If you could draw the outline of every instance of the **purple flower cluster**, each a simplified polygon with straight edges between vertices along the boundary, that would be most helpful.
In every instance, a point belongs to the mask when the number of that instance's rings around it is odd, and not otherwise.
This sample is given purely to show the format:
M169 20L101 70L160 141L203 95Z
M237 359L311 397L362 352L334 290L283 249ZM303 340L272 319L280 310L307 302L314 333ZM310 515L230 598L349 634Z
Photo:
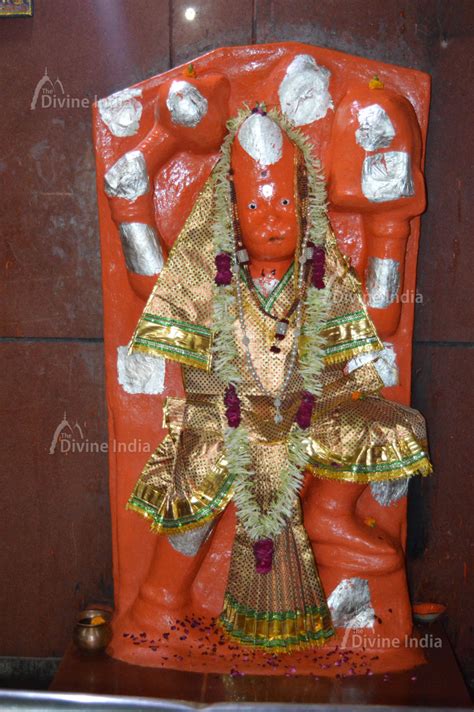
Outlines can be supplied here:
M298 425L301 429L305 429L309 427L311 423L312 414L315 402L315 396L309 392L305 391L302 397L301 403L297 412L295 419Z
M225 413L229 427L235 428L240 425L241 417L241 411L240 400L234 385L229 385L226 390L224 397L224 403L226 407Z
M217 270L215 278L215 283L219 286L228 285L232 282L231 259L230 254L222 252L218 254L215 258L215 263Z
M274 548L273 539L267 538L258 541L254 543L253 548L256 564L256 572L260 574L268 573L271 571L273 558Z
M325 252L324 247L320 246L315 246L313 250L312 265L312 285L317 289L323 289L325 285L324 286L325 266Z

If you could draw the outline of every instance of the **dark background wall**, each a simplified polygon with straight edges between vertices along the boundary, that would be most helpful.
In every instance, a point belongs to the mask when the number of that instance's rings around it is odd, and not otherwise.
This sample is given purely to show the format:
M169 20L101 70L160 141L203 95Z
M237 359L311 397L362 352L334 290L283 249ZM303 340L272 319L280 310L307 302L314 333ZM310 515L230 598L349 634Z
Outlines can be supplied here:
M37 0L34 19L0 19L0 250L1 466L0 541L1 613L0 656L60 656L69 640L75 611L90 601L113 601L107 485L107 455L97 447L107 441L104 383L100 265L90 108L30 108L35 88L47 69L52 80L59 78L67 95L92 101L219 46L293 39L430 72L434 81L426 169L429 204L422 226L418 284L423 300L416 313L413 405L426 414L436 477L414 486L410 496L410 579L414 598L448 603L447 629L467 677L474 674L472 652L472 552L470 548L473 478L472 412L474 408L474 333L472 271L473 242L473 35L474 3L469 0L317 0L238 0ZM85 452L50 452L53 435L65 413L70 424L81 426ZM198 13L194 23L184 19L184 9L193 5Z

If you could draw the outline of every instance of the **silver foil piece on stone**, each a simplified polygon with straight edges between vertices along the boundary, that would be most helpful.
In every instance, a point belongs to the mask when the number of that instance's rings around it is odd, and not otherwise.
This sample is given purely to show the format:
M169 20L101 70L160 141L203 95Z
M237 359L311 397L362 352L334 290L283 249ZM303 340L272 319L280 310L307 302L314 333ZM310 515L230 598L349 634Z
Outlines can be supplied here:
M395 136L395 129L386 111L379 104L373 104L359 110L358 115L359 127L355 133L357 143L366 151L374 151L381 148L385 148L389 146Z
M370 257L369 262L366 281L368 297L368 302L370 307L380 309L386 308L396 300L400 286L400 266L399 261L388 258Z
M402 151L389 151L367 155L364 160L362 170L362 192L367 199L373 202L385 202L414 195L414 185L412 176L411 159L409 153Z
M139 129L143 108L141 103L136 97L141 97L142 93L141 89L130 88L113 94L105 98L98 101L98 106L99 114L111 133L117 137L127 137L135 135Z
M250 115L242 124L238 133L238 140L243 149L256 161L264 166L276 163L280 160L282 155L283 137L280 127L271 119L267 116L256 113Z
M191 557L195 556L204 542L208 537L214 524L214 520L195 528L181 534L168 535L168 540L175 550L186 556Z
M163 267L164 261L162 252L155 229L150 225L143 223L134 222L132 223L120 223L119 230L127 269L137 274L151 276L160 273Z
M374 361L377 357L379 352L375 353L374 352L370 353L362 353L354 357L347 362L345 369L348 375L365 364Z
M399 371L396 359L396 353L392 344L388 342L384 342L384 349L376 354L376 360L374 361L374 365L386 388L398 385L399 381Z
M178 125L192 128L197 126L207 113L208 109L208 101L195 86L188 82L183 80L174 80L170 86L166 103L168 109L171 115L172 122Z
M328 605L330 609L333 623L335 627L356 628L373 628L375 614L372 605L368 580L356 577L348 579L343 579L333 591L328 599Z
M304 54L300 54L295 57L287 68L285 76L280 85L278 92L282 112L297 126L309 124L326 116L328 110L333 108L333 102L329 90L330 71L326 68L318 65L312 56Z
M374 499L382 506L387 507L395 503L408 493L409 478L401 478L399 479L376 482L371 482L370 485L371 493Z
M145 194L150 190L150 184L145 159L143 153L137 149L124 154L116 162L106 173L104 177L105 189L106 194L110 197L117 198L121 198L132 201Z
M118 381L125 392L132 394L146 394L153 395L160 394L164 391L165 368L165 359L161 357L150 356L140 353L134 353L128 354L128 346L119 346L117 349L117 363Z

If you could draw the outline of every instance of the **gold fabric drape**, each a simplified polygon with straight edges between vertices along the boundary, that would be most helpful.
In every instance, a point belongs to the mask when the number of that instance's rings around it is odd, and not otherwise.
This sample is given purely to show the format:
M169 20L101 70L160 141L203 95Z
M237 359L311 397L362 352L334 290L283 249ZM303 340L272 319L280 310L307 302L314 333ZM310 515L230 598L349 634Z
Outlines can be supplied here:
M227 470L222 434L226 423L222 396L225 388L212 369L212 294L215 269L212 242L214 197L212 175L199 197L174 246L144 310L130 344L130 350L161 356L182 363L186 399L168 399L165 411L169 433L146 464L126 505L149 519L154 532L171 534L183 533L218 516L233 497L233 474ZM322 375L323 395L317 402L307 440L308 470L318 477L361 483L429 474L431 467L426 450L426 433L424 419L416 410L387 401L379 394L383 384L373 363L367 363L346 376L342 369L349 359L362 353L379 352L383 347L364 305L360 283L337 246L334 235L329 228L326 247L326 279L332 284L329 311L322 330L325 340L325 367ZM243 643L277 650L322 643L332 632L330 617L309 541L303 526L300 505L297 501L290 521L276 542L272 574L256 575L252 544L238 522L221 622L231 636ZM238 319L234 321L242 381L239 386L243 424L248 428L255 478L255 493L261 507L270 502L279 484L279 473L287 458L286 438L293 423L303 385L297 372L290 380L282 406L283 422L275 425L272 398L261 395L246 364ZM275 323L256 309L243 282L248 332L254 363L267 390L276 391L287 369L293 336L286 336L277 355L270 351ZM273 313L281 316L292 302L294 281L288 273L271 295Z

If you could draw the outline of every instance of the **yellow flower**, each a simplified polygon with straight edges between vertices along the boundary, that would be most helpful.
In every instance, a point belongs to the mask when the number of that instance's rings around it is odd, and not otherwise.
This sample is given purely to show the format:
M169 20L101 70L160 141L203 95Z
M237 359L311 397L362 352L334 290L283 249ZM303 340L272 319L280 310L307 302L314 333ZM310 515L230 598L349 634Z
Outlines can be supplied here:
M368 526L372 528L373 528L376 526L376 522L375 518L371 517L368 517L364 519L364 523Z
M377 75L374 75L372 79L369 82L369 88L374 89L382 89L384 88L384 84L379 78Z

